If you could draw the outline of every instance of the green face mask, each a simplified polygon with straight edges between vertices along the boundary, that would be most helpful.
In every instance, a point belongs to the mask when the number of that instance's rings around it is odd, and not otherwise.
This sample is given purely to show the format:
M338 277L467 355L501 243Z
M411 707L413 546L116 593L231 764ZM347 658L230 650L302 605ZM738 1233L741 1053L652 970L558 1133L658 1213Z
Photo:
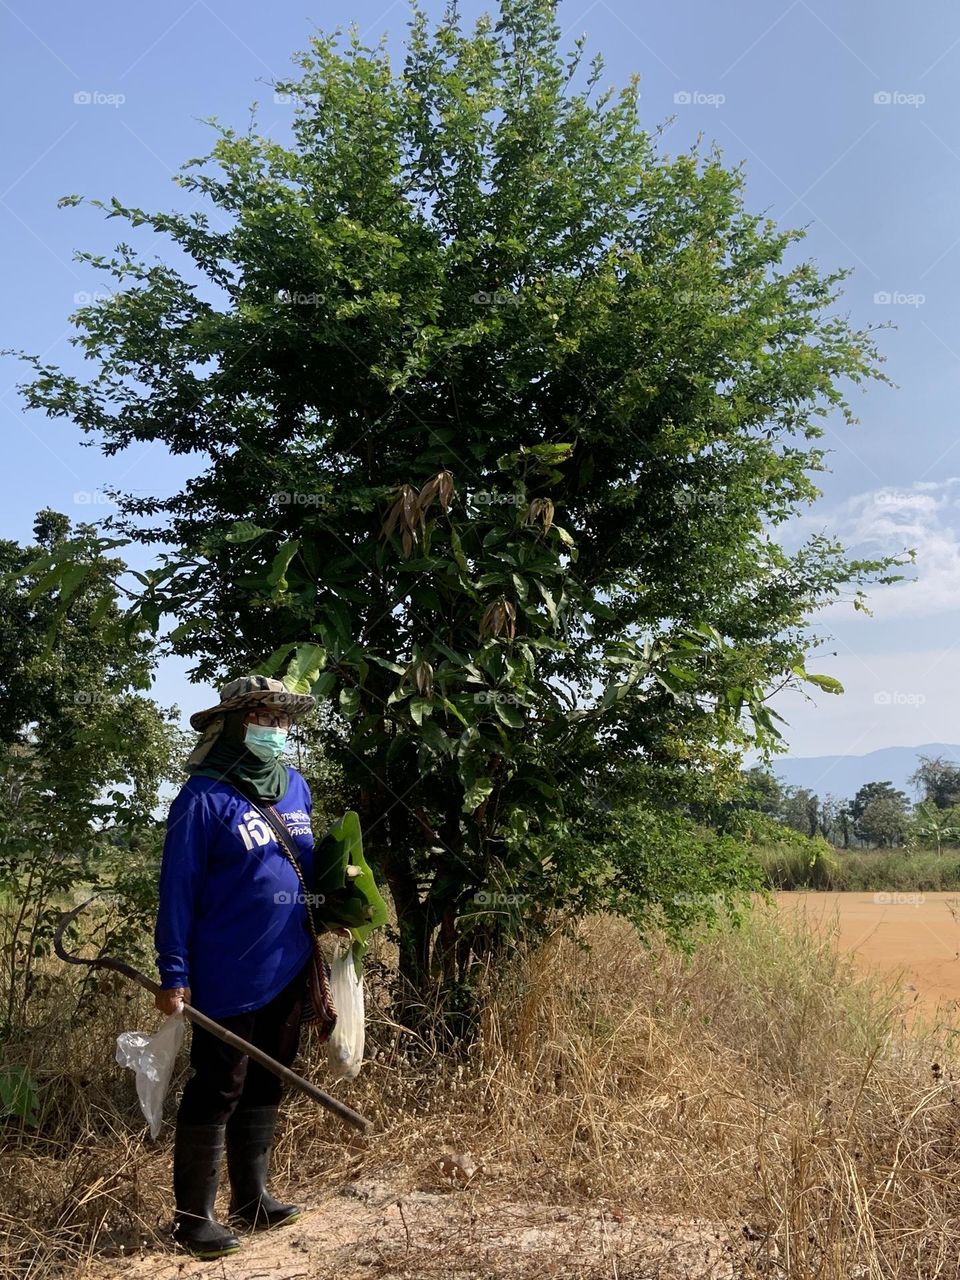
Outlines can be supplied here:
M287 730L251 724L246 726L244 736L244 744L253 754L266 763L274 763L279 759L285 747L288 735Z

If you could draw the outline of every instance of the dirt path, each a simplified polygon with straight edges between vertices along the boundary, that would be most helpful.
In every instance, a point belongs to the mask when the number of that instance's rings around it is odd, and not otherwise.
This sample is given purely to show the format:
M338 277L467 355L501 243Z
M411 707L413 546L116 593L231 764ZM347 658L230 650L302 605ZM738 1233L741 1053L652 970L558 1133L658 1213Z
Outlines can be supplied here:
M198 1262L172 1249L146 1253L140 1258L97 1259L85 1272L89 1280L215 1280L322 1280L328 1276L337 1280L432 1280L490 1280L530 1278L557 1280L609 1277L624 1280L728 1280L744 1273L737 1264L750 1248L740 1227L678 1219L633 1219L608 1206L559 1207L539 1202L515 1203L466 1188L445 1193L409 1191L400 1194L382 1183L351 1183L326 1196L291 1226L243 1237L243 1252L218 1262Z

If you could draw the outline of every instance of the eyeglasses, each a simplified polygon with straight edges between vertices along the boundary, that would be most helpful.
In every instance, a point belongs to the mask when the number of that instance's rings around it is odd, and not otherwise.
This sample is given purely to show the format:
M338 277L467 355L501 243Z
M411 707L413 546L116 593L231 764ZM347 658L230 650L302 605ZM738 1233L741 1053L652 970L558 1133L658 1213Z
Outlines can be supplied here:
M266 711L255 710L248 713L245 723L255 723L264 727L289 728L292 724L292 717L286 713L273 713Z

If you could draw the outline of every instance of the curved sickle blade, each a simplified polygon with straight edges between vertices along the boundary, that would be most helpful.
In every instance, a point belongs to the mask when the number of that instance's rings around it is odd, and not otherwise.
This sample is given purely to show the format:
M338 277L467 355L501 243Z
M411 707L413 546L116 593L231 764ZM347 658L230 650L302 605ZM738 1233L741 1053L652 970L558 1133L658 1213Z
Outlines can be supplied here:
M372 1123L350 1107L322 1091L313 1084L251 1044L184 1002L183 1007L184 1016L216 1037L250 1057L292 1087L301 1092L364 1134L372 1130ZM95 894L62 916L54 933L53 944L57 956L66 963L110 970L121 973L155 995L161 990L160 985L125 961L105 956L90 960L68 953L63 944L63 932L85 907L101 895Z

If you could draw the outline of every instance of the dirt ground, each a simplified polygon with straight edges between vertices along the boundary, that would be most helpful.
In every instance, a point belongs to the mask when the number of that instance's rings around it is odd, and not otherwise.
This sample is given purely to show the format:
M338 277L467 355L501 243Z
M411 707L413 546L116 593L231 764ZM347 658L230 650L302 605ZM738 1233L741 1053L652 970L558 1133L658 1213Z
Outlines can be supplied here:
M556 1280L609 1277L613 1280L731 1280L745 1274L742 1265L762 1247L749 1227L667 1218L633 1219L609 1204L584 1203L578 1207L562 1207L536 1201L517 1203L469 1186L442 1191L398 1191L383 1182L347 1183L314 1202L295 1223L266 1232L242 1234L243 1252L215 1262L200 1262L163 1245L142 1249L138 1257L100 1257L83 1272L91 1280L197 1280L201 1277L234 1280L371 1280L389 1277L398 1280L488 1280L532 1278Z
M837 943L841 950L852 955L863 972L877 971L900 978L907 1002L926 1015L960 1015L960 894L953 892L907 892L890 890L879 892L787 892L776 894L778 907L785 912L802 913L811 928L820 931L838 922Z

